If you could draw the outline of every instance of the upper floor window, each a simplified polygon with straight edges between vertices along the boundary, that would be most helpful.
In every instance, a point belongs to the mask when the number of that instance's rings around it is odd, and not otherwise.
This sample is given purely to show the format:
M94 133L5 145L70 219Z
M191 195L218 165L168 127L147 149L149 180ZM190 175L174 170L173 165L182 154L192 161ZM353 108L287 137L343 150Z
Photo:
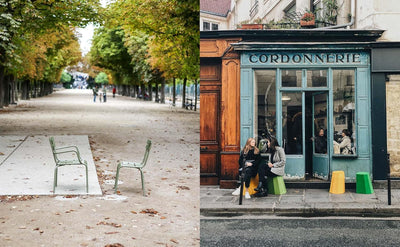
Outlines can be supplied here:
M204 20L203 25L203 31L214 31L219 30L219 25L215 23L205 22Z

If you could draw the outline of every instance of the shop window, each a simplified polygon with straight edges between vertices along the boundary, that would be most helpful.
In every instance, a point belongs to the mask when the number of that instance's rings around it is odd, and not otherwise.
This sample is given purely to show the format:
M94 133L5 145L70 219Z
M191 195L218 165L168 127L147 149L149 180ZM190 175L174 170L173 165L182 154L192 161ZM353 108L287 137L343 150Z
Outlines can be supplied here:
M286 154L303 154L303 144L302 137L303 139L302 116L302 92L283 92L282 95L282 129L283 141L282 145L284 148Z
M300 70L282 70L282 87L301 87L302 85L302 71Z
M307 70L307 87L327 87L327 70Z
M333 70L333 113L334 155L356 155L356 126L355 121L356 117L355 90L355 70Z
M276 136L276 74L275 70L255 70L256 91L256 95L257 115L258 115L255 128L256 127L259 139L267 137L270 135Z

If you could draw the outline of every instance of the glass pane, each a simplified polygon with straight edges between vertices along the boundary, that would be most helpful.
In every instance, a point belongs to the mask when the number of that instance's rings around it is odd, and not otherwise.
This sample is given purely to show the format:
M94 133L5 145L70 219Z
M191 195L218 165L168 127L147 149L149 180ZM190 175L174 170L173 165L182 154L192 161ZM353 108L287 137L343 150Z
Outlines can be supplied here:
M327 93L322 93L324 94L318 94L314 96L314 132L315 130L314 139L314 149L315 153L327 154Z
M212 24L212 30L214 31L218 30L218 24Z
M282 117L283 145L286 154L302 154L302 137L303 139L302 130L302 92L294 92L292 93L286 92L282 94Z
M307 70L307 87L327 87L327 70Z
M349 155L356 154L356 145L355 106L355 74L354 70L333 70L333 92L334 102L333 100L334 114L333 124L334 130L334 154Z
M282 87L301 87L302 85L302 71L300 70L282 70Z
M257 132L259 139L264 138L270 135L276 136L276 70L255 70L256 90L256 96L257 116L256 126Z
M208 22L203 22L203 30L205 31L209 31L210 29L210 23Z

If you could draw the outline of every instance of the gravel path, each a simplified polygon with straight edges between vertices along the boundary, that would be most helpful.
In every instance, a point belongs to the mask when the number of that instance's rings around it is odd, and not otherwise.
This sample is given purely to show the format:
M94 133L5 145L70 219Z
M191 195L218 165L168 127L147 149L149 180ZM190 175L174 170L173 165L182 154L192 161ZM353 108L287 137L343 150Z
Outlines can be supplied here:
M168 105L146 102L122 96L108 97L107 103L93 102L91 90L60 90L48 96L27 101L19 101L17 106L0 109L0 135L13 135L17 136L36 135L88 135L103 195L99 196L40 196L0 197L0 246L102 246L119 243L123 246L199 246L199 113L180 109L172 109ZM121 169L119 193L115 195L112 187L118 161L138 161L142 159L147 138L153 141L153 145L145 172L145 182L147 197L143 197L141 191L140 172L132 169Z

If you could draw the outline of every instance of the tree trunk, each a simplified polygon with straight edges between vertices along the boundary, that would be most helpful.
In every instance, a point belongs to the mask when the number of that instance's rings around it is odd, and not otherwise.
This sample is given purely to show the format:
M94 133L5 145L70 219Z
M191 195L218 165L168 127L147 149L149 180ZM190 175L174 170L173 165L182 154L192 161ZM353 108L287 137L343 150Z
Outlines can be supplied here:
M45 83L44 81L40 81L39 84L39 97L43 97L45 94Z
M165 78L162 78L161 87L161 103L165 104L165 83L166 85L165 81Z
M34 86L33 91L32 98L36 98L37 96L37 84L36 79L33 84L33 88Z
M185 108L186 100L186 90L187 78L184 78L183 84L182 95L182 108Z
M3 88L4 82L4 70L5 70L3 66L0 65L0 108L4 107L3 106L4 98L4 92Z
M149 81L148 88L149 94L148 92L149 96L149 101L152 101L153 97L152 96L152 86L150 82Z
M11 76L10 75L6 75L4 78L3 86L3 90L4 94L2 95L4 95L3 106L8 106L10 102L10 80Z
M10 104L16 104L16 85L15 78L16 77L12 76L10 78Z
M176 104L176 78L173 78L173 106L177 105Z
M160 102L159 93L159 86L158 82L155 82L155 102Z
M30 82L27 80L25 80L21 82L21 99L24 100L28 100L29 98L29 88Z
M195 94L194 107L194 111L198 110L197 109L197 93L198 95L197 88L198 82L196 78L195 83Z

